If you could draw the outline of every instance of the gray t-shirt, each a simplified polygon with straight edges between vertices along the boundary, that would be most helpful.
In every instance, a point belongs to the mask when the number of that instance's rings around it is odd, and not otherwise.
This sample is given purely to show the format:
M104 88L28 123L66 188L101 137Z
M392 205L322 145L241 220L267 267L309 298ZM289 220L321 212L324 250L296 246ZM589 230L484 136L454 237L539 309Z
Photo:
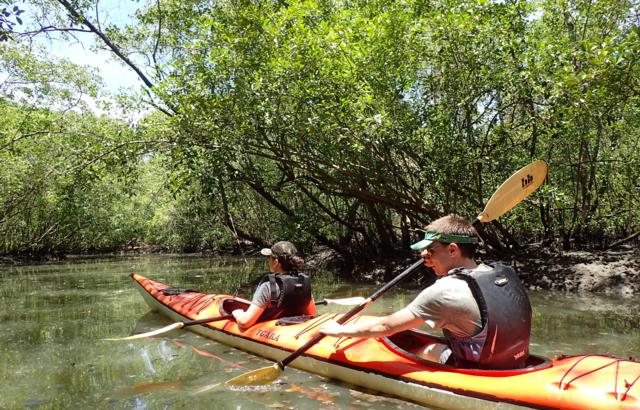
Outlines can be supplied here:
M468 337L476 334L482 329L481 315L478 305L466 281L454 276L444 276L436 281L433 285L423 290L407 307L410 312L423 320L431 327L435 329L446 329L458 337ZM481 264L475 270L491 270L490 266Z
M252 298L252 303L261 308L265 309L269 307L271 303L271 286L269 281L266 281L258 286ZM279 296L280 290L276 283L277 288L275 294Z

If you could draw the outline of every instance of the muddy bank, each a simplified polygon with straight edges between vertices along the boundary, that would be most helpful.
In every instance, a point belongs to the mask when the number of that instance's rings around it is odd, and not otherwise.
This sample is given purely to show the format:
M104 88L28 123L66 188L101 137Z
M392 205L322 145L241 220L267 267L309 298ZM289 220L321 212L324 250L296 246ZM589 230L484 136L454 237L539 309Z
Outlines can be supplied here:
M633 247L622 247L615 250L601 251L574 251L553 253L543 249L528 249L527 256L518 258L515 262L515 267L526 285L531 289L555 290L576 293L593 293L614 294L626 297L640 294L640 249Z
M549 290L574 293L591 293L612 294L628 297L640 294L640 250L636 247L620 247L614 250L602 251L589 251L583 250L562 252L531 246L512 260L501 260L500 262L514 267L529 290ZM352 274L352 279L382 284L390 280L412 264L417 259L404 259L371 266L358 266ZM318 269L340 270L340 262L333 252L324 250L308 257L308 265ZM412 275L408 281L412 281L419 286L428 286L434 279L434 275L425 268ZM487 260L488 258L480 256L478 260Z

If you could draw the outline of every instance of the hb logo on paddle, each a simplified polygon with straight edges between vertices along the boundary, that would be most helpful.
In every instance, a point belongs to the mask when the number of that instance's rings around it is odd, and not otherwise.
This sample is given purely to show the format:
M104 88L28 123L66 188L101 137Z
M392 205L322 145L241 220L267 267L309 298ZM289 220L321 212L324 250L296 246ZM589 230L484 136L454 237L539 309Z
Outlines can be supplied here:
M522 179L522 188L524 189L533 183L533 176L529 174L527 174L527 176L523 178Z

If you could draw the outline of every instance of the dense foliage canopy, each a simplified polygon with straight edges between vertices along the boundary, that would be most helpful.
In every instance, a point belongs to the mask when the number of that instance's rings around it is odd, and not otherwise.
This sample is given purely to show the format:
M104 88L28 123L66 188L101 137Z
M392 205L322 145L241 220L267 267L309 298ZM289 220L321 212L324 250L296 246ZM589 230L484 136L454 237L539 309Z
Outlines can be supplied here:
M32 84L28 92L4 82L0 107L4 120L0 150L4 166L0 173L0 252L59 252L116 249L133 244L155 244L177 250L215 249L287 238L308 249L320 244L339 252L351 266L360 260L406 253L418 230L434 218L453 211L473 219L498 185L517 169L537 158L550 163L550 182L528 202L503 217L488 230L487 243L495 249L538 241L569 247L576 243L604 246L639 230L640 152L640 19L637 5L630 1L554 0L533 1L441 0L427 3L419 1L239 1L159 0L142 6L128 24L116 26L98 20L98 1L40 0L22 17L38 24L30 32L14 33L2 44L3 68L15 81ZM52 28L67 35L86 31L140 76L146 87L136 98L154 109L143 120L127 121L64 108L78 92L86 93L95 81L89 74L63 61L54 63L21 47ZM36 91L42 98L22 98Z

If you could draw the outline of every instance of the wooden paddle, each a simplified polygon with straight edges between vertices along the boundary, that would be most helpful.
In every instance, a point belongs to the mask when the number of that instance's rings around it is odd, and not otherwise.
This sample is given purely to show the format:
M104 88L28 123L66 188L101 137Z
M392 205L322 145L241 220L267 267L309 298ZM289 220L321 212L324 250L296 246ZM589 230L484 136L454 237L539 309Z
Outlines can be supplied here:
M171 331L171 330L184 328L184 327L225 320L233 319L233 315L230 314L209 318L205 318L197 320L185 321L177 322L156 330L121 338L107 338L102 340L117 341L131 340L149 337L157 335Z
M490 222L510 210L543 183L547 174L547 164L540 160L532 163L519 170L502 184L489 200L481 214L474 220L473 224ZM286 366L325 337L323 333L318 333L302 346L282 360L270 366L245 373L226 382L227 384L244 386L268 384L278 378ZM389 289L407 276L424 263L423 259L420 259L380 289L367 299L337 320L338 324L343 324L363 310L366 306L374 301Z
M354 297L338 299L324 299L314 303L317 305L321 305L334 304L347 306L358 305L365 301L365 297L357 296L359 297Z
M134 340L159 335L176 329L180 329L185 327L224 320L233 319L233 316L230 314L221 316L181 322L177 322L166 326L162 328L147 332L126 337L118 338L106 338L101 340L117 341ZM335 299L324 299L314 303L317 305L321 305L334 304L350 306L361 304L366 299L363 297L349 297L351 298Z

